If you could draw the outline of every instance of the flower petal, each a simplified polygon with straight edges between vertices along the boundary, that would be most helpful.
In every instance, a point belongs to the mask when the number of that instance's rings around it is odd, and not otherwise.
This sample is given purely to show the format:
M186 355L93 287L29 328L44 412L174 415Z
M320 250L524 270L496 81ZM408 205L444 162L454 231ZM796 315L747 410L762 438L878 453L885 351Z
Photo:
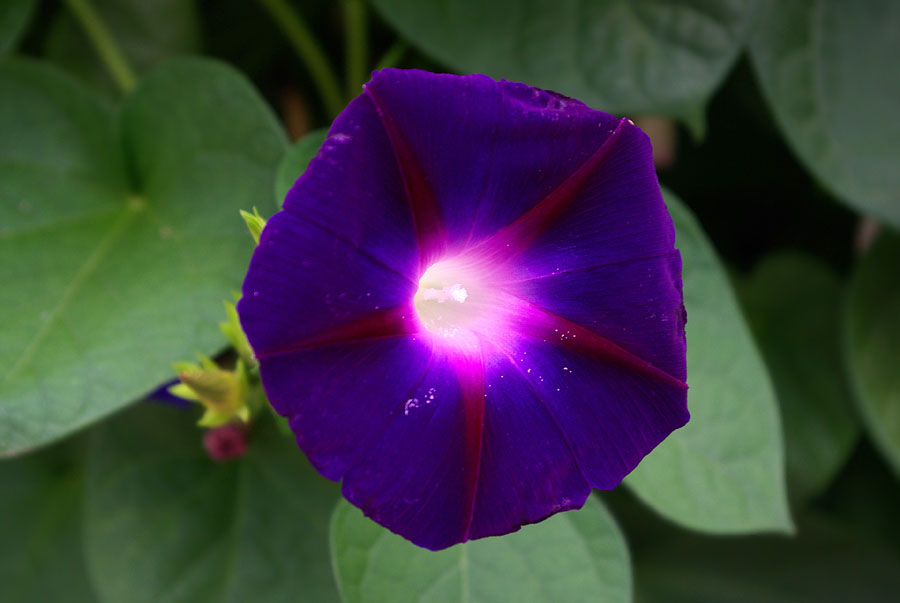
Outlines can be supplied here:
M288 416L297 441L317 470L329 479L343 479L343 495L377 521L424 547L440 549L467 539L480 463L483 417L483 373L481 367L467 368L467 363L433 348L427 340L412 335L315 348L269 357L261 365L261 374L271 403L280 414Z
M584 327L634 354L682 381L686 379L685 355L686 349L684 334L685 316L682 303L680 254L674 250L657 256L583 268L571 267L555 272L558 257L527 265L536 272L548 271L546 275L531 277L524 281L510 283L522 297L549 312ZM511 278L517 278L511 270Z
M460 374L460 366L440 349L435 349L425 373L417 384L399 404L398 409L388 421L375 442L368 447L365 458L354 464L345 475L342 484L343 495L374 520L419 545L436 551L466 540L471 521L481 453L484 396L482 375L474 374L474 388L467 387L466 378Z
M261 364L261 375L270 402L278 413L289 418L299 445L319 472L330 479L339 481L357 459L368 457L371 446L388 421L404 412L406 399L414 398L414 391L425 375L430 362L431 350L427 341L401 336L301 350L293 353L268 357Z
M648 137L628 120L622 120L611 135L593 155L555 191L540 201L551 208L536 207L491 237L470 253L483 253L515 260L503 270L515 270L520 278L544 276L561 271L616 264L631 260L659 255L673 250L675 239L674 226L663 201L653 162L652 149ZM538 219L529 220L531 214L539 214Z
M414 281L418 280L417 244L414 227L402 176L398 169L391 143L379 119L371 99L361 94L336 118L318 153L286 196L283 209L303 219L316 224L377 262Z
M526 337L519 340L507 353L520 360L518 365L569 442L578 464L591 487L611 490L657 445L672 431L685 424L689 417L686 405L686 386L661 371L633 370L604 360L605 354L591 342L578 341L577 332L560 330L555 339Z
M537 389L528 379L528 375L514 359L489 346L485 354L486 383L484 440L475 508L468 537L472 539L515 532L523 525L537 522L559 511L580 508L586 500L590 490L566 437L538 395Z
M343 480L344 495L378 522L422 546L437 550L471 538L507 533L561 510L581 507L592 487L613 488L670 432L687 422L684 331L679 255L674 247L674 230L658 189L649 141L630 121L617 119L556 94L480 76L449 76L413 71L380 71L335 123L320 153L290 192L283 211L268 221L251 264L239 310L273 407L289 419L299 444L323 476Z
M415 331L411 301L418 284L366 253L335 232L290 211L281 211L269 220L251 262L238 309L242 326L258 359L314 347Z
M411 180L418 185L409 191L418 199L431 199L442 224L445 251L451 254L492 234L515 219L553 191L599 148L615 129L619 120L607 114L592 110L576 100L516 83L498 82L481 75L461 76L426 74L420 71L387 69L375 74L366 87L366 93L374 102L389 132L404 172L415 176Z

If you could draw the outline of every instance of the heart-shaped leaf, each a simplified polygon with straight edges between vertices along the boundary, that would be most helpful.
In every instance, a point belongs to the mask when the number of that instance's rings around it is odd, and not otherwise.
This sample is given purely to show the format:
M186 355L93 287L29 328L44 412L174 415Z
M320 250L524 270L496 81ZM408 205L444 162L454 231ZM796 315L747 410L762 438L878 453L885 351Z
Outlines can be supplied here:
M245 79L226 66L205 59L173 62L150 75L127 100L116 123L95 98L56 71L34 62L9 61L0 66L0 217L0 309L6 321L0 355L0 454L20 451L46 443L91 422L137 398L171 376L171 362L218 349L225 343L217 325L221 318L221 303L238 288L253 245L238 214L240 208L270 204L275 168L284 150L284 135L270 111Z

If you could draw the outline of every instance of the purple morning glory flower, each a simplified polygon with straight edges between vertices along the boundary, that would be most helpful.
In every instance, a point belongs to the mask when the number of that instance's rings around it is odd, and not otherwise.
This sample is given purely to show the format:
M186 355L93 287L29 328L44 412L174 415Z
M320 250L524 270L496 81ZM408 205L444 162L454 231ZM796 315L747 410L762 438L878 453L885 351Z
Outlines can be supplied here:
M288 195L283 209L267 223L245 280L238 314L259 362L262 382L274 408L289 419L298 443L321 474L342 483L343 495L376 521L421 546L437 550L470 539L508 533L560 511L582 507L592 488L611 489L673 430L687 423L684 321L679 254L674 248L674 229L660 194L648 138L634 125L554 93L482 76L437 75L418 71L379 71L334 123L320 151Z

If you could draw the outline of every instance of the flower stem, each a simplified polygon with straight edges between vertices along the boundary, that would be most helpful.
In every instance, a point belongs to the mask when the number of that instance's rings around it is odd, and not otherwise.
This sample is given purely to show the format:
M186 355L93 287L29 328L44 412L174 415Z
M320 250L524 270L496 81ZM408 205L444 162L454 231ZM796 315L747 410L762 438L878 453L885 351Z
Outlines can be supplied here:
M366 72L368 65L368 46L367 35L366 6L364 0L343 0L343 11L345 35L346 86L348 95L351 99L359 93L361 87L367 79Z
M398 40L391 45L378 62L375 69L379 70L396 66L404 56L408 49L407 44L402 40Z
M304 62L310 73L325 106L331 117L336 116L344 106L338 80L326 56L319 43L302 18L293 8L287 0L259 0L260 4L266 9L293 47L299 58Z
M134 86L137 80L133 70L121 49L89 0L65 0L66 4L79 22L110 75L122 93L128 93Z

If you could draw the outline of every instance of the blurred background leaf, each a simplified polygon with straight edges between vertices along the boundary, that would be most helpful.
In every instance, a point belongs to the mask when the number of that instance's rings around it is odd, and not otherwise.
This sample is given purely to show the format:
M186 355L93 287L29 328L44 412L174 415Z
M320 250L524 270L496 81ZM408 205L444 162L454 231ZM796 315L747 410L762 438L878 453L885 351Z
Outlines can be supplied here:
M607 112L633 116L640 113L666 114L690 121L695 131L702 130L704 106L736 59L749 32L756 7L756 0L697 0L687 3L671 0L648 2L624 2L613 0L503 0L485 3L479 0L451 0L444 2L423 2L416 0L374 0L374 5L387 20L415 45L450 67L464 73L476 72L523 82L572 96Z
M861 438L859 444L847 464L827 491L814 502L816 510L824 513L861 537L892 549L894 553L900 555L900 515L896 514L900 506L900 480L896 479L887 463L866 438Z
M77 462L81 455L81 441L68 441L30 457L0 462L0 482L2 489L0 500L0 522L2 526L3 544L0 548L0 600L12 602L66 601L76 603L97 601L88 579L82 545L81 522L83 476Z
M0 55L12 49L22 36L30 21L37 5L37 0L4 0L0 7Z
M195 426L192 414L159 405L140 405L98 427L90 444L86 470L85 537L89 570L101 599L111 602L206 601L337 601L338 597L329 566L327 530L330 513L339 494L336 485L318 476L292 442L278 433L271 418L264 413L252 430L248 453L240 459L217 464L208 458L201 444L202 431Z
M861 2L844 2L840 0L798 0L791 2L762 0L760 14L749 46L754 67L775 119L791 147L811 172L838 197L856 210L885 220L896 228L900 227L900 169L900 121L895 116L900 102L900 79L894 57L900 56L900 3L890 0L865 0Z
M252 247L237 210L256 204L269 213L275 169L285 149L284 133L263 101L243 78L225 65L205 60L176 61L149 76L126 101L117 127L123 138L114 138L112 119L95 98L52 68L32 62L6 62L0 69L0 226L0 282L0 309L7 322L0 357L0 454L18 452L46 443L101 417L135 399L169 378L173 361L216 350L226 344L217 324L221 318L221 301L238 288Z
M851 375L857 402L870 437L900 478L900 236L885 229L869 251L861 260L851 281L845 317L845 343L846 361Z
M357 508L342 499L335 510L331 525L331 548L334 567L342 596L345 602L467 601L471 603L501 601L531 602L584 601L624 602L631 600L631 571L626 544L614 521L596 497L590 497L582 510L559 514L541 523L523 527L519 532L498 538L488 538L461 544L439 552L431 552L416 546L367 519Z
M783 442L776 400L765 367L738 306L726 274L712 246L689 210L673 194L666 192L666 201L677 231L676 244L682 254L685 304L687 312L687 355L689 424L670 434L624 481L642 501L670 520L694 529L714 533L744 533L760 531L791 531L792 524L787 505Z
M831 481L842 467L852 451L860 431L842 360L841 343L841 307L843 288L838 276L824 264L811 256L794 252L778 252L765 258L748 278L738 280L741 300L775 385L785 430L788 481L792 498L802 502L820 493Z
M822 519L810 517L798 521L798 537L788 538L775 536L714 539L686 536L660 546L648 554L636 557L637 602L645 603L813 603L894 600L900 586L900 556L878 544Z
M195 0L154 0L149 2L138 0L92 0L92 5L103 22L111 32L131 66L140 74L170 58L200 50L200 27ZM119 92L81 26L70 10L60 10L55 15L45 40L45 56L82 81L111 99L118 98Z

